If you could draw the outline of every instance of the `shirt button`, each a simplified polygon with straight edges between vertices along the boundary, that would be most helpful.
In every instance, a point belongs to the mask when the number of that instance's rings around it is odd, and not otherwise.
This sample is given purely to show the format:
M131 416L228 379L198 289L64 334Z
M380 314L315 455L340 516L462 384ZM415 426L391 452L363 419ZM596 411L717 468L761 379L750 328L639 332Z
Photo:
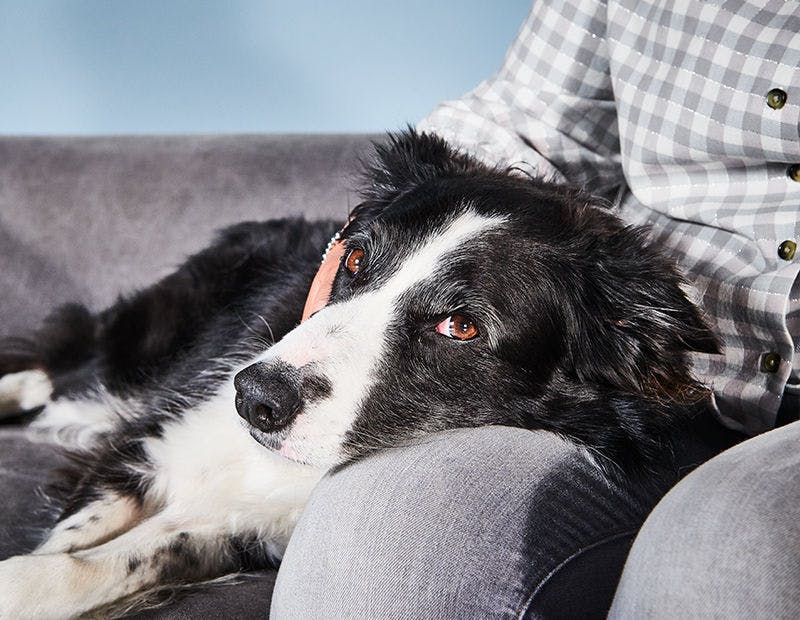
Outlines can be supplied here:
M778 370L781 362L781 357L778 353L774 352L768 352L763 355L761 361L761 372L774 373Z
M800 164L792 164L787 170L787 174L792 181L800 182Z
M782 259L788 261L792 260L795 256L797 245L795 241L789 240L784 240L780 245L778 249L778 256Z
M781 89L775 88L769 91L766 96L766 101L768 106L773 109L779 109L783 108L787 100L787 93Z

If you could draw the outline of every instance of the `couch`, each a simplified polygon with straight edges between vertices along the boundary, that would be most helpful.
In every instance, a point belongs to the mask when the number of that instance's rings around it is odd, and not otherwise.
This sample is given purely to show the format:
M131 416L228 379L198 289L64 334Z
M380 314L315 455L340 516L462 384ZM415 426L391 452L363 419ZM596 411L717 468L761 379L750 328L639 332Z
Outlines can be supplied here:
M205 246L216 229L238 221L292 215L344 218L357 199L352 189L359 158L368 151L371 136L359 135L274 136L240 135L226 136L53 137L0 137L0 337L18 334L35 327L54 305L78 300L97 310L107 306L122 292L147 285L176 266L184 256ZM51 444L31 441L21 424L5 422L0 430L0 559L30 550L53 518L40 492L64 459ZM139 613L137 617L189 618L206 617L265 618L276 573L265 570L235 585L198 590L160 610Z

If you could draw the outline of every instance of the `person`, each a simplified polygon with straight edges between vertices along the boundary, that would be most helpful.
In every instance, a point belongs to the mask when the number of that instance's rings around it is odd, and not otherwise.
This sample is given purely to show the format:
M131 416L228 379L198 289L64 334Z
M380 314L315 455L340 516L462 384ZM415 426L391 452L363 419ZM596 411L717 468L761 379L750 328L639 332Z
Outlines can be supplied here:
M714 390L714 426L684 437L685 452L651 484L629 485L599 474L571 444L544 433L498 428L457 431L419 445L385 452L324 478L305 511L279 572L272 605L274 617L452 618L599 617L632 618L719 617L796 617L800 611L800 442L800 287L798 283L800 227L800 13L795 2L763 0L657 2L653 0L537 0L497 74L460 99L440 104L417 128L439 134L484 161L576 183L610 199L627 222L650 227L652 240L674 253L725 348L722 355L696 354L694 369ZM685 471L710 458L681 481L651 510ZM737 433L753 437L714 457L739 439Z

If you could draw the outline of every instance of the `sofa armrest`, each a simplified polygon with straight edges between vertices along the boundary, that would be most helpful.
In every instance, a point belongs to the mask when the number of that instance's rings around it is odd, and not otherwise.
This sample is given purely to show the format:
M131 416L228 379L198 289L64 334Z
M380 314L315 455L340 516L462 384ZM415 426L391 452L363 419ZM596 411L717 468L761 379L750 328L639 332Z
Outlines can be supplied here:
M352 190L359 157L367 153L372 135L236 135L220 136L58 137L0 137L0 336L15 334L35 326L55 304L81 300L94 310L107 306L119 293L146 285L178 264L186 255L207 245L215 229L238 221L296 215L345 219L356 198Z

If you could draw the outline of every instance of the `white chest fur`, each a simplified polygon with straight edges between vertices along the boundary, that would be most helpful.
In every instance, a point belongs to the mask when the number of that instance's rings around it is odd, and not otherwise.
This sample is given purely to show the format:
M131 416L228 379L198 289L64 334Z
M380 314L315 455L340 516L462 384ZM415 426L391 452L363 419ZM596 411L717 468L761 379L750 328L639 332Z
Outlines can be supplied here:
M252 438L234 409L234 388L230 381L209 401L185 413L182 419L166 425L162 437L146 440L145 448L151 461L146 474L152 482L145 501L158 505L181 520L187 517L224 524L233 532L259 532L263 538L274 541L276 555L281 555L299 515L311 492L325 471L290 461L264 448Z

